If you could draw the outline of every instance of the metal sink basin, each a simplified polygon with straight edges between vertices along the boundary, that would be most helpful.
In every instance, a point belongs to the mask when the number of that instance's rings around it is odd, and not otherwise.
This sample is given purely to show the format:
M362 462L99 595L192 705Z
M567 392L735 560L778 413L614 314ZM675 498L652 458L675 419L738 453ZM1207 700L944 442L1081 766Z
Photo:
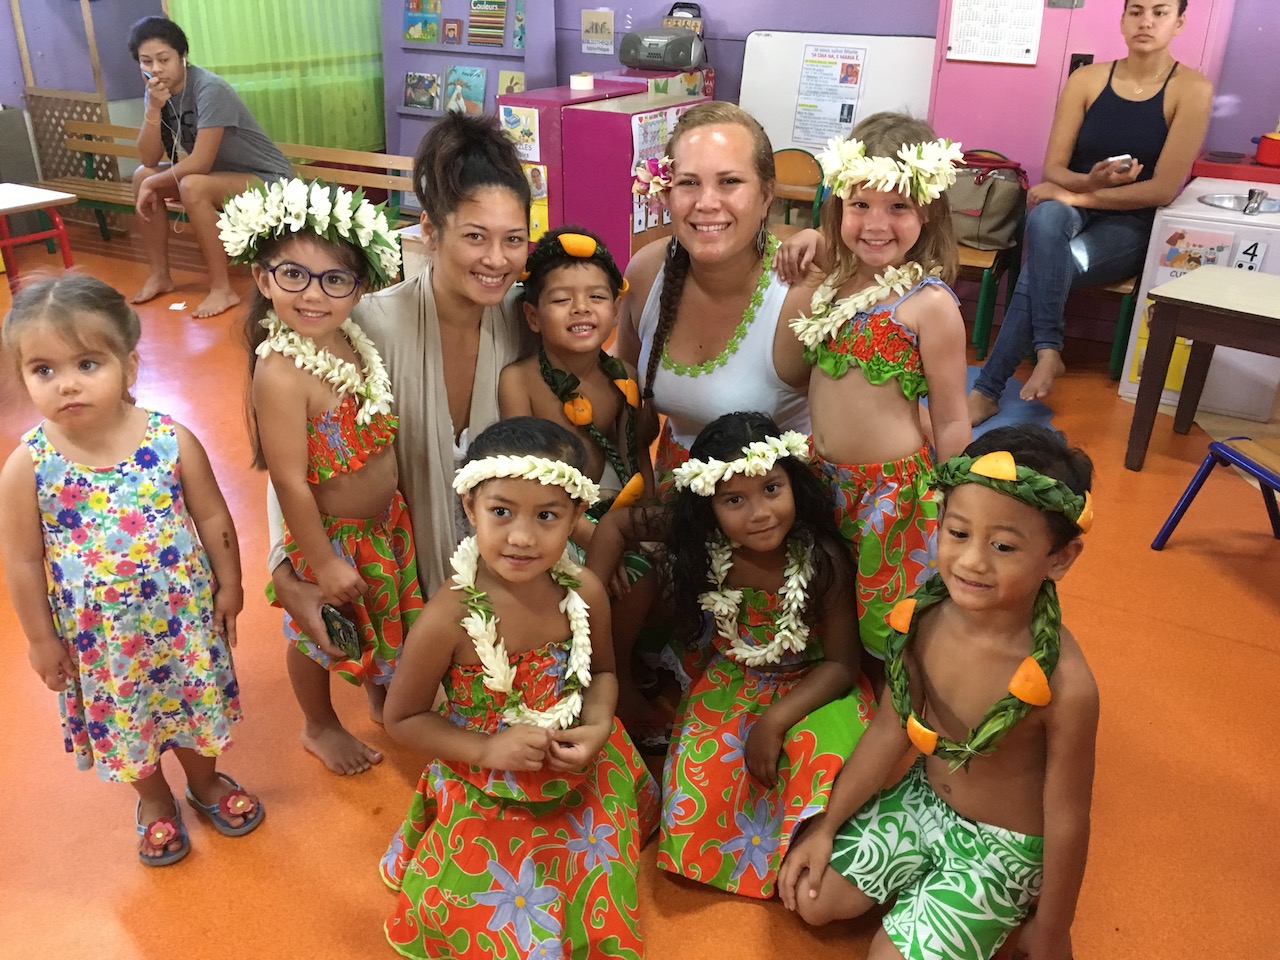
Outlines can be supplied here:
M1266 191L1255 189L1249 191L1248 195L1240 194L1218 194L1202 195L1198 197L1199 202L1218 208L1239 212L1249 215L1280 213L1280 198L1269 198Z

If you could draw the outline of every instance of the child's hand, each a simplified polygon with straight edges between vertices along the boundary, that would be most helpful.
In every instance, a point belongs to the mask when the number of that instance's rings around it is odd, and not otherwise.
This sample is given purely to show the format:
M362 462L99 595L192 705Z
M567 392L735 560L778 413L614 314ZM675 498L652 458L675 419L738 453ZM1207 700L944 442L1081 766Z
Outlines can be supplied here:
M524 724L517 724L490 736L481 757L480 765L489 769L517 771L537 771L542 769L552 740L552 731L540 727Z
M549 764L553 770L565 772L577 772L585 769L588 765L600 752L607 740L612 726L611 724L594 726L584 725L554 732L549 749Z
M608 593L611 599L618 599L630 593L631 589L631 580L625 561L620 561L611 574L607 586Z
M368 586L354 566L341 557L335 555L322 564L315 566L315 575L325 602L337 606L355 602L368 592Z
M65 646L61 640L55 637L49 637L44 639L31 641L29 652L29 659L32 666L49 689L58 692L65 691L76 673L76 669Z
M776 724L770 723L767 711L752 727L748 734L744 752L748 770L759 782L770 788L776 786L778 779L777 766L782 749L785 730L776 729Z
M229 647L234 647L237 641L235 621L237 616L243 609L243 590L238 584L233 586L219 584L214 596L212 630L226 641Z
M825 250L825 240L819 231L805 228L787 239L780 245L775 255L774 265L781 280L789 284L793 284L805 278L811 270L822 260Z
M1033 916L1024 923L1018 938L1017 943L1012 955L1015 960L1072 960L1072 947L1069 929L1058 932L1038 922L1039 916Z
M816 899L832 853L834 837L826 828L826 814L820 814L812 819L798 842L791 847L779 871L777 889L784 906L795 912L799 896Z

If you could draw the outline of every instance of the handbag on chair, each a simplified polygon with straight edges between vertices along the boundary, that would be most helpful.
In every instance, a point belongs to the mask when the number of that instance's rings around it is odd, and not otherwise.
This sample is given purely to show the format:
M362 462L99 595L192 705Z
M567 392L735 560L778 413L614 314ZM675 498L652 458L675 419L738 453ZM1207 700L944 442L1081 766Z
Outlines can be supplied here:
M994 151L974 150L963 153L963 163L956 168L956 183L947 190L956 238L959 244L981 250L1004 250L1016 245L1021 224L1026 212L1027 174L1020 164Z

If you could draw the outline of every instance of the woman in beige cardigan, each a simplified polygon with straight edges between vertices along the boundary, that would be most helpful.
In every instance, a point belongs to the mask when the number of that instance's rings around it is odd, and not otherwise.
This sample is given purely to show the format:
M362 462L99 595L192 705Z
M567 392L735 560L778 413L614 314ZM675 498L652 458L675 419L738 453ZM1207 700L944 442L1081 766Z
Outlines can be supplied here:
M449 560L458 541L470 532L451 484L471 437L499 418L496 387L501 369L521 355L526 328L516 309L512 287L524 270L528 247L529 188L512 145L491 119L452 113L441 119L421 142L414 163L415 192L422 211L422 235L431 259L421 274L363 299L352 315L378 348L390 376L400 423L395 445L402 491L410 507L423 597L435 591L449 576ZM328 645L317 587L297 578L275 535L270 561L275 594L306 635ZM379 752L348 734L333 714L331 725L307 724L303 744L337 773L359 773L383 759Z

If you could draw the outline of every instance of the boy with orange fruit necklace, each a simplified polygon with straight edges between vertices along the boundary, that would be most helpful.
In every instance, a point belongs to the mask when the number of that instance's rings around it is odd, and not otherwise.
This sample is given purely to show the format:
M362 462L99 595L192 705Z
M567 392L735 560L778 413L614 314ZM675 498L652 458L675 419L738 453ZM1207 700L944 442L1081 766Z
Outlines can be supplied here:
M564 226L543 235L527 259L521 302L527 324L541 340L537 354L508 365L500 375L498 390L500 417L533 416L551 420L579 434L589 451L585 474L599 484L601 499L590 513L596 519L613 506L631 503L653 489L652 466L636 435L640 398L634 369L601 349L616 328L620 298L626 293L626 283L611 254L596 236L576 226Z
M1090 459L1051 429L1026 425L992 430L937 468L934 484L944 492L936 576L892 611L886 661L887 697L834 784L828 810L814 820L782 865L779 886L783 902L812 925L860 915L876 904L895 900L873 942L868 958L983 960L992 956L1039 896L1037 912L1023 927L1015 955L1041 960L1065 960L1071 956L1070 930L1086 861L1098 709L1097 686L1078 643L1062 626L1055 585L1083 550L1081 538L1092 522ZM899 783L881 790L913 745L922 754Z

